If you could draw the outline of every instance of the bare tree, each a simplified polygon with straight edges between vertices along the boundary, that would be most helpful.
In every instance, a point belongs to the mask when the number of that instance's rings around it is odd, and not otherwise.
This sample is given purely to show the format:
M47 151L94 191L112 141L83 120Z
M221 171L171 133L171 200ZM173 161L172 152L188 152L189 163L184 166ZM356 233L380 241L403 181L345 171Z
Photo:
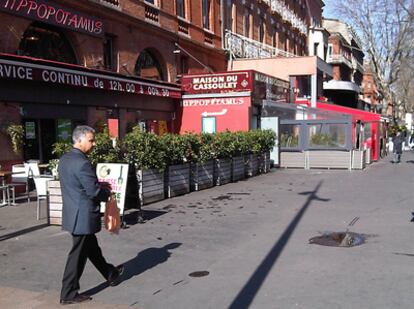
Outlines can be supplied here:
M329 0L335 8L335 11L340 19L348 23L361 37L364 49L371 63L373 74L375 80L379 91L384 97L385 111L390 103L395 105L397 101L395 93L403 66L412 55L412 50L414 46L413 34L414 22L413 0L355 0L341 1Z

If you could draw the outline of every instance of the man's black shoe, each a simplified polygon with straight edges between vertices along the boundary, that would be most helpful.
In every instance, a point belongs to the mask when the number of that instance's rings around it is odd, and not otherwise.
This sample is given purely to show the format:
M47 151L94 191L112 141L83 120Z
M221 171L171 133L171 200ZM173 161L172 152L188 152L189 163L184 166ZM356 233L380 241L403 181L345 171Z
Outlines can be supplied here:
M122 274L124 270L124 265L119 265L112 271L107 280L107 282L110 286L114 286L118 283L116 282Z
M77 294L73 299L66 299L68 300L62 299L60 300L60 304L63 305L74 304L78 303L85 302L92 300L92 299L93 298L88 295Z

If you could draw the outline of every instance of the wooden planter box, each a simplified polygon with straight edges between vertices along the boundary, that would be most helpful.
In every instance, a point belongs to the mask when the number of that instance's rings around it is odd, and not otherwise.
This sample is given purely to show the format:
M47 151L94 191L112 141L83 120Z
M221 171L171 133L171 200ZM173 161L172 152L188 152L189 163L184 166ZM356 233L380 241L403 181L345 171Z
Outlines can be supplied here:
M270 152L264 152L266 153L262 153L259 157L259 172L262 173L268 173L270 170L270 162L271 164L270 156Z
M149 169L147 170L137 170L136 174L138 185L138 192L139 202L141 206L149 203L165 199L164 190L164 171L159 171L155 169Z
M309 168L340 169L351 169L351 153L348 151L339 151L331 150L333 151L327 150L328 151L320 150L313 151L308 151L308 164Z
M237 157L233 157L232 160L232 182L235 182L241 180L245 178L245 167L244 158L243 156L239 156Z
M291 152L285 151L280 153L280 166L286 168L300 168L304 169L307 168L305 152L299 152L301 151L295 152Z
M259 171L259 160L258 155L254 154L250 154L246 156L246 163L245 161L246 169L246 176L248 177L252 177L258 175Z
M62 200L62 196L60 182L59 180L51 180L49 181L48 182L48 195L49 193L48 202L48 223L51 225L61 225L62 223L62 207L63 203Z
M365 151L363 150L353 150L352 153L352 169L364 169L365 167Z
M185 194L190 192L190 163L184 163L186 164L172 165L167 167L165 174L165 181L166 185L165 190L166 196L169 198L176 196Z
M230 159L217 159L215 160L214 173L214 180L215 185L223 185L228 183L231 182L232 178L232 160Z
M190 191L197 191L208 188L212 187L214 184L214 160L210 160L205 162L191 163L191 172Z

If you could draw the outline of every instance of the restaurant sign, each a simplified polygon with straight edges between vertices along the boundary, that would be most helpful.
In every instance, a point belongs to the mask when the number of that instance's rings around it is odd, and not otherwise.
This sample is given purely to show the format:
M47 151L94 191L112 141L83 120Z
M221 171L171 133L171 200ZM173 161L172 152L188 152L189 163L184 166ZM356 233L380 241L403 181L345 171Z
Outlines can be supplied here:
M244 97L230 97L228 98L206 98L190 99L186 99L182 100L181 106L186 107L197 107L218 106L235 106L242 105L246 102Z
M182 79L182 89L185 94L200 94L242 92L251 91L251 96L256 99L268 99L275 100L279 102L287 102L287 96L289 87L289 83L284 80L265 74L252 70L248 70L244 71L235 71L211 74L184 75ZM224 105L230 103L216 103Z
M28 81L33 81L44 82L53 85L59 85L99 89L120 92L155 96L177 98L181 98L181 90L177 88L155 84L137 80L91 72L51 66L10 60L0 59L0 78Z
M0 11L3 11L31 19L58 26L100 37L104 36L103 22L95 18L82 13L76 12L48 0L0 0Z
M190 94L205 93L221 93L243 91L247 91L251 90L251 74L247 70L242 72L232 72L212 74L194 75L187 75L183 76L182 81L182 90L186 93Z

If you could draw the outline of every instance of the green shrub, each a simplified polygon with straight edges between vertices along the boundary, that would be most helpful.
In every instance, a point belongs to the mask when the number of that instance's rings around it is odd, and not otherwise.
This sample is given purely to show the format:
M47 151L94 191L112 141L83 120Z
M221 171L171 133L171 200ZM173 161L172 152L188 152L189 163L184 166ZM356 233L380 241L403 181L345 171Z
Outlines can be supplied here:
M199 162L203 162L214 159L215 158L215 154L213 141L215 137L215 134L207 133L201 133L203 134L199 135L200 144L198 159Z
M125 162L121 153L121 148L120 142L115 142L109 134L109 130L106 126L101 133L96 133L95 136L96 145L88 155L88 157L92 164L95 165L98 163L121 163Z
M276 143L277 137L275 132L269 129L265 129L267 130L257 130L257 141L260 146L260 152L267 152L271 150L272 150Z
M246 154L249 152L250 146L246 137L246 132L238 131L232 133L232 142L231 146L232 156L236 157L237 156L241 156Z
M126 135L123 141L122 146L124 150L123 155L124 160L134 165L136 169L153 169L164 170L166 166L166 157L165 148L161 142L160 137L152 133L146 132L142 132L138 126L137 126L132 129L132 131Z
M245 133L246 135L246 142L249 148L247 153L256 154L258 154L262 152L260 142L259 144L260 134L260 130L250 130Z
M159 137L164 148L165 149L167 165L183 164L184 163L189 162L190 158L194 155L195 156L191 148L191 141L189 140L194 137L188 137L189 134L180 135L176 134L167 133Z
M212 147L214 150L214 158L217 159L227 159L232 157L233 156L234 148L234 140L233 133L229 132L230 131L226 131L224 132L216 133L214 138L212 142Z
M68 142L57 142L52 145L52 154L59 158L64 154L68 152L72 149L72 144Z
M9 136L11 140L13 152L18 155L20 155L24 145L24 130L23 126L24 125L11 123L7 126L6 131Z
M185 160L188 162L199 162L201 158L200 157L201 150L202 144L201 135L190 132L186 132L182 137L184 139L184 143L187 144L187 147L185 155Z

